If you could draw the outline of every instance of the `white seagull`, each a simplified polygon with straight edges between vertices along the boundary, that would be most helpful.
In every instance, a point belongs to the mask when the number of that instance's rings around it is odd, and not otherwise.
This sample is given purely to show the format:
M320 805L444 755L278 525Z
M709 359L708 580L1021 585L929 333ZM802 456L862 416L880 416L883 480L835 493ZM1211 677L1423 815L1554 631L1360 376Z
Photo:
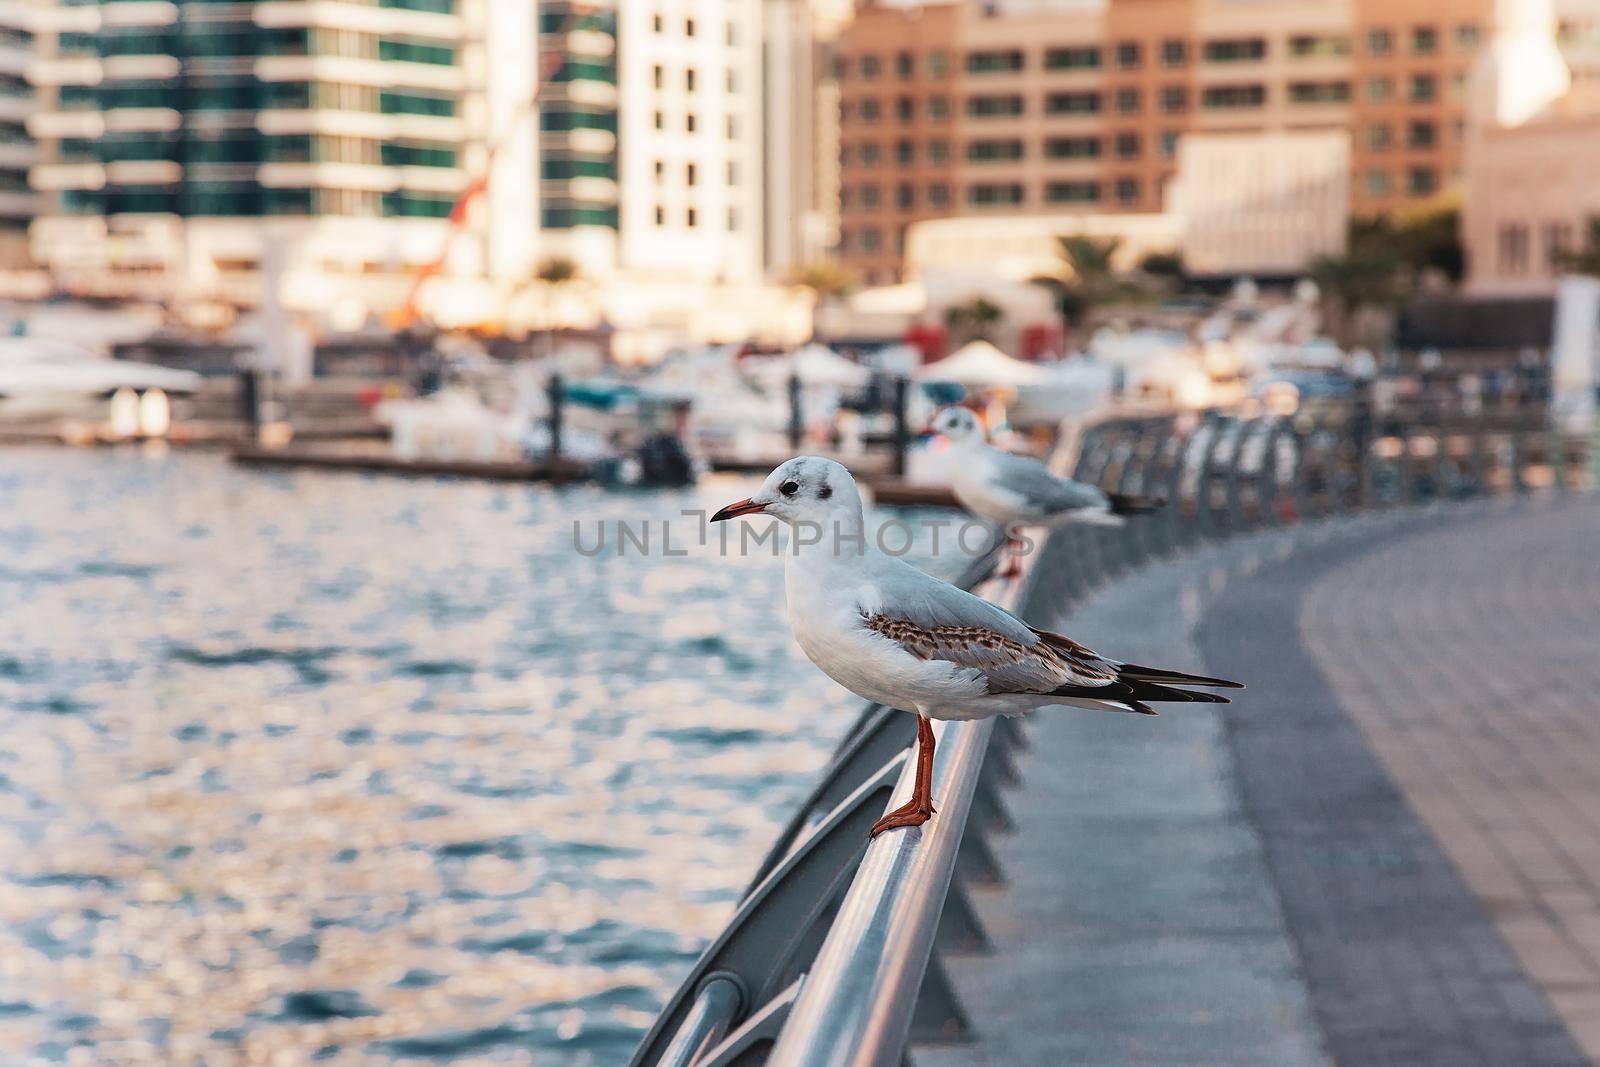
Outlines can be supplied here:
M950 443L950 486L958 501L968 510L999 525L1013 548L1018 543L1013 532L1017 526L1032 525L1054 526L1072 521L1101 525L1123 525L1126 516L1156 510L1165 503L1161 498L1108 493L1094 486L1055 475L1044 464L1032 458L1009 453L988 444L984 430L973 410L960 406L949 406L936 413L929 426L930 431L946 437ZM1018 573L1014 554L1005 574Z
M1224 696L1180 690L1176 685L1241 688L1240 683L1130 664L1099 655L1063 635L1035 629L1009 612L876 550L868 543L861 500L852 476L842 465L824 458L801 456L777 466L753 496L721 508L710 521L767 513L797 528L785 565L788 622L801 649L828 676L867 701L915 713L919 720L917 773L912 800L878 820L871 833L923 824L934 812L930 791L934 740L930 719L961 720L1020 714L1056 705L1155 715L1149 702L1227 702Z

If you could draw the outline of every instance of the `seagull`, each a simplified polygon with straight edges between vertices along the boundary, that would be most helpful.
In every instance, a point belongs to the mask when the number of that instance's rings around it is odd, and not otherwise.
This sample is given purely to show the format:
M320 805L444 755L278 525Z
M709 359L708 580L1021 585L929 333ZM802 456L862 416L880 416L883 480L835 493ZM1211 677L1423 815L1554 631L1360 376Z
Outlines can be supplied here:
M1154 511L1166 503L1161 498L1107 493L1092 485L1056 476L1042 462L991 447L974 411L956 404L939 410L930 423L930 430L947 438L951 442L950 488L965 509L1000 525L1013 552L1003 576L1015 576L1019 571L1014 550L1019 542L1013 534L1014 527L1025 525L1057 525L1069 522L1116 526L1124 525L1127 515Z
M933 577L869 545L855 480L841 464L824 458L802 455L776 467L753 496L730 504L712 516L712 522L768 514L796 528L784 565L788 622L801 649L827 676L867 701L918 715L918 758L912 799L874 824L872 838L889 829L922 825L935 813L930 790L935 741L930 720L967 720L1021 714L1055 706L1153 715L1152 702L1227 703L1222 695L1184 690L1176 686L1243 688L1240 683L1127 663L1101 655L1063 635L1037 629L988 601Z

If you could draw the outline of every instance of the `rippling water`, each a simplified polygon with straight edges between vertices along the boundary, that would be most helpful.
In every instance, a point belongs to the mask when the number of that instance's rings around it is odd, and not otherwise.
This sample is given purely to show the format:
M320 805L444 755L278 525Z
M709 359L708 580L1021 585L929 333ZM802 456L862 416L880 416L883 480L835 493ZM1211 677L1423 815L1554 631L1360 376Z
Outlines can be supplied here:
M218 456L110 451L0 451L0 1062L110 1065L622 1063L705 941L724 922L753 867L859 705L804 662L782 623L781 565L769 556L724 558L684 536L685 557L616 555L616 523L717 506L752 490L753 479L708 479L696 490L647 494L234 469ZM606 522L608 552L586 559L571 549L575 515L589 544ZM947 573L961 562L946 555L929 567Z

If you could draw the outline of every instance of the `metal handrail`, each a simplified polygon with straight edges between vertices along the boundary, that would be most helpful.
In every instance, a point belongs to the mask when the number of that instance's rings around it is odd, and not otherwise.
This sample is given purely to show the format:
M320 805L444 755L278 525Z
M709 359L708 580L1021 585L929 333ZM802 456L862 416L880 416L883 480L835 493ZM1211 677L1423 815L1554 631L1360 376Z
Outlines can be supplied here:
M969 951L985 942L964 887L996 883L999 872L986 837L1008 823L999 796L1021 736L1014 719L937 724L932 788L939 815L922 827L866 841L866 830L879 813L909 797L914 773L908 751L913 725L910 715L870 707L853 727L806 803L774 845L728 928L713 942L636 1052L633 1067L888 1067L902 1063L908 1042L957 1034L965 1025L940 961L946 952ZM1042 604L1065 610L1128 567L1212 538L1375 506L1430 500L1450 484L1451 449L1441 446L1425 455L1404 447L1403 425L1371 427L1337 410L1291 418L1215 413L1199 418L1113 413L1062 428L1052 465L1081 479L1167 496L1166 516L1148 521L1138 536L1085 526L1058 529L1028 562L1026 579L1003 590L1005 606L1022 613ZM1516 421L1449 422L1442 417L1416 431L1471 436L1460 451L1471 457L1472 474L1456 492L1528 487L1523 466L1541 459L1559 487L1592 484L1518 412ZM982 580L982 564L965 579Z
M994 723L993 719L937 724L932 790L939 806L937 815L920 828L884 834L872 841L767 1063L768 1067L896 1067L900 1064L923 982ZM890 803L904 803L911 795L915 769L909 761Z

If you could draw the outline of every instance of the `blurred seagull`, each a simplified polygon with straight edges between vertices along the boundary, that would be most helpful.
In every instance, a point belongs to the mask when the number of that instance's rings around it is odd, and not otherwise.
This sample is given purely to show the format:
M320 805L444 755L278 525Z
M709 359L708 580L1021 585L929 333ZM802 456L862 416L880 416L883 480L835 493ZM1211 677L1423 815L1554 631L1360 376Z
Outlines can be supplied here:
M743 515L768 514L798 528L785 564L788 622L803 652L832 679L867 700L918 715L918 759L912 800L880 819L870 833L923 824L934 812L930 787L935 740L930 719L960 720L1020 714L1046 707L1065 706L1155 715L1150 702L1228 702L1224 696L1175 688L1179 685L1243 688L1236 682L1129 664L1100 655L1062 635L1039 630L981 598L932 577L868 545L861 501L853 478L842 465L827 459L802 455L777 466L752 497L727 505L711 518L716 522Z
M1054 475L1042 462L991 447L975 413L964 406L949 406L936 413L928 428L951 442L950 485L955 496L965 509L1000 525L1011 548L1019 544L1012 531L1018 526L1079 522L1100 525L1122 525L1127 515L1154 511L1166 503L1161 498L1107 493L1094 486ZM1019 571L1014 553L1003 575L1012 577Z

